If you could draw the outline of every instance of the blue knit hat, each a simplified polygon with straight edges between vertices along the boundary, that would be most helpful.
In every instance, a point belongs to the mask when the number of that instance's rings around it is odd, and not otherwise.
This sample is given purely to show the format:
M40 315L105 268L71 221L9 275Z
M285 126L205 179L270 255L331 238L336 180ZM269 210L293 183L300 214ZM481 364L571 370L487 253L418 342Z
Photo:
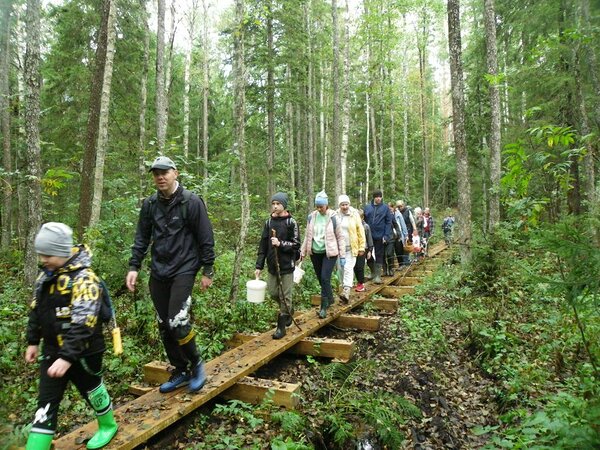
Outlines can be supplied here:
M328 197L325 191L321 191L316 195L315 200L315 206L323 206L328 205Z

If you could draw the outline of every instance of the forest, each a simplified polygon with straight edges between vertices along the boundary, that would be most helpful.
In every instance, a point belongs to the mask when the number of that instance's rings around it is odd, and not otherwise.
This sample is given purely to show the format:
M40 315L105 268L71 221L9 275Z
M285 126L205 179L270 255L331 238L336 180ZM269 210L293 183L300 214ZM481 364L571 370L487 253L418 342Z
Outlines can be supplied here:
M436 226L431 243L443 242L440 225L445 216L456 216L451 262L399 302L399 308L380 331L358 335L358 357L345 367L309 356L270 369L284 380L304 383L301 406L293 411L218 399L145 445L150 449L355 449L379 448L600 449L600 61L600 2L581 0L0 0L0 181L0 320L0 449L24 448L37 407L38 370L24 360L28 314L39 267L33 239L44 222L63 222L93 251L93 269L109 285L123 339L123 355L104 354L104 378L116 405L129 401L128 387L142 378L142 365L165 357L148 288L149 258L140 273L141 287L133 294L124 285L142 199L156 191L149 169L156 156L166 155L177 164L180 184L204 198L215 234L214 284L204 291L196 284L193 296L194 329L205 361L220 355L234 333L265 332L275 327L277 305L246 302L245 282L253 278L260 235L275 192L286 192L302 238L318 191L327 191L332 209L342 193L358 208L371 202L373 190L382 190L384 202L403 200L412 207L431 208ZM71 387L61 403L57 432L65 434L94 417L79 393ZM305 277L293 292L297 310L309 310L320 285L308 261Z

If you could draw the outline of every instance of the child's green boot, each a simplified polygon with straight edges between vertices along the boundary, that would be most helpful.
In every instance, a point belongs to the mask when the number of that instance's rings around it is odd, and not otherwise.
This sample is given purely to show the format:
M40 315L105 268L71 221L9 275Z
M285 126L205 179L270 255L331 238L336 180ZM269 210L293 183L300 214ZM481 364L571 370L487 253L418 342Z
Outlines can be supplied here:
M30 432L27 442L26 446L26 450L49 450L51 447L54 434L47 434L35 432Z
M89 401L96 412L99 428L95 435L87 442L87 449L93 450L102 448L110 442L118 430L118 426L114 418L110 397L103 383L95 389L88 393Z

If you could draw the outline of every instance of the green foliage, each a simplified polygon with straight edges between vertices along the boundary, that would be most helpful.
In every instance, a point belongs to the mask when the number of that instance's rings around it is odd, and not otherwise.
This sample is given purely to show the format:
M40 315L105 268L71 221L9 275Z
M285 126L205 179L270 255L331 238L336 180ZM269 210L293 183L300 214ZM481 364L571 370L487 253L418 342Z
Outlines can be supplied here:
M398 448L404 440L404 436L399 430L399 425L403 423L410 417L420 417L420 410L408 400L393 393L380 391L373 393L361 388L362 383L369 383L377 367L374 361L364 360L347 364L332 363L321 367L324 384L321 390L323 402L315 406L320 410L324 425L332 440L341 448L349 441L358 437L359 430L357 423L370 428L377 437L380 443L391 448Z

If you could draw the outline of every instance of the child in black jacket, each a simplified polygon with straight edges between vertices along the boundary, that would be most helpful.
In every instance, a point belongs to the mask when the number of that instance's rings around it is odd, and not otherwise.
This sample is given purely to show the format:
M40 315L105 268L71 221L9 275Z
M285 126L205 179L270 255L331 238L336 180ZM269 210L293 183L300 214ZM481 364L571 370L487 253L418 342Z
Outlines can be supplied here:
M72 231L66 224L50 222L43 225L35 238L35 246L42 268L34 286L34 295L29 316L27 335L28 346L25 355L26 363L40 362L40 376L38 406L25 450L49 450L57 425L57 413L69 380L73 383L97 415L99 430L87 443L87 449L98 449L109 443L116 433L118 428L113 415L111 400L102 380L102 358L105 348L101 322L99 318L102 294L99 279L91 268L91 251L84 245L73 247ZM40 357L39 344L43 339L44 344Z

